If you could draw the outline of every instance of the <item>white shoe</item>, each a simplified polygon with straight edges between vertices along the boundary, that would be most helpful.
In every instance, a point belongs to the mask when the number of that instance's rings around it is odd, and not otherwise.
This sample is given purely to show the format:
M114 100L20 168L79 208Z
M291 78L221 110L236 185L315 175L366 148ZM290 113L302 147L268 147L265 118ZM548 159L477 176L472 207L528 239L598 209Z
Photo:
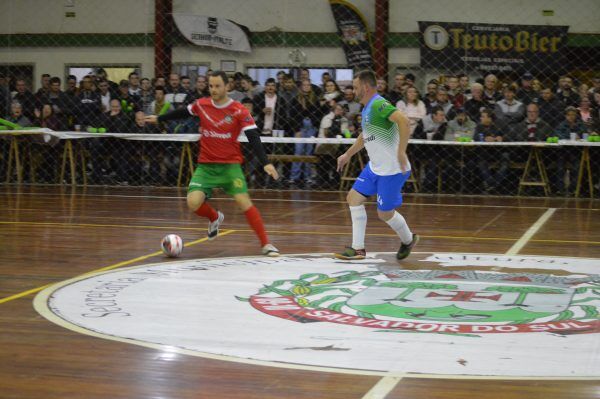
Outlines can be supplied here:
M280 252L279 251L276 247L271 244L266 244L266 245L262 247L262 254L269 257L276 257L280 256Z
M218 217L215 221L211 222L208 223L207 235L208 239L208 240L212 240L216 238L218 234L220 225L223 223L224 219L224 215L221 211L217 211L218 215Z

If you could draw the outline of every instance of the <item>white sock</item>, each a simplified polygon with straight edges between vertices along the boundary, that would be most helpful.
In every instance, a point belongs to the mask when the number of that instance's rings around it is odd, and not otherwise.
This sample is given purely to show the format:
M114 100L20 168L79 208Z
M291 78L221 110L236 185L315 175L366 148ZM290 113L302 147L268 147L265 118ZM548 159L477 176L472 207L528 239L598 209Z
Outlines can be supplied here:
M364 205L357 206L349 206L352 220L352 248L357 249L364 249L365 247L364 240L365 242L365 236L367 221L367 214Z
M393 217L386 221L386 222L396 233L400 238L403 244L411 244L413 237L413 235L404 218L404 217L395 211Z

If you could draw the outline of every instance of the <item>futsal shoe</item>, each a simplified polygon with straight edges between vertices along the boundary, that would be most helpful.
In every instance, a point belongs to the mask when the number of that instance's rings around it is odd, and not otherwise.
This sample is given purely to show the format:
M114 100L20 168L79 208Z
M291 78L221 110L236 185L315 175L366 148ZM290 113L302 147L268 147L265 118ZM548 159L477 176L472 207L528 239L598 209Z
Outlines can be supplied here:
M409 256L413 247L417 244L419 240L419 236L417 234L413 234L413 238L411 242L412 243L406 244L402 243L400 248L397 253L396 256L397 259L400 260L404 259Z
M216 238L218 235L220 225L223 223L224 219L224 215L221 211L217 211L218 215L218 217L215 221L211 222L208 223L207 235L208 239L208 240L212 240Z
M266 245L262 247L262 254L269 257L276 257L280 256L280 252L279 251L274 245L270 244L266 244Z
M334 256L339 259L346 260L361 260L366 258L366 250L364 249L355 249L351 247L346 247L346 248L343 252L339 253L334 253Z

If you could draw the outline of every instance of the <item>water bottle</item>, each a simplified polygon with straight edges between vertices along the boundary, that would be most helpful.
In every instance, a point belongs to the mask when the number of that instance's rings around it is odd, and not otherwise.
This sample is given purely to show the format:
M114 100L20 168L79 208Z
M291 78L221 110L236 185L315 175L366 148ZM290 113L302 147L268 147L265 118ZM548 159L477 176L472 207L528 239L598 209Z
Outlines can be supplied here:
M479 141L484 142L485 140L485 136L483 132L480 132L479 135Z

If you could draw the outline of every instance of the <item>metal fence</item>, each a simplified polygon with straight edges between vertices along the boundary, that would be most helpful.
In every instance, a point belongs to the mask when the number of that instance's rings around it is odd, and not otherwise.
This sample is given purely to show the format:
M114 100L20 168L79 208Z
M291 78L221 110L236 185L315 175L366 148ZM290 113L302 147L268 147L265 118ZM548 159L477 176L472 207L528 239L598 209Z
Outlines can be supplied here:
M249 187L279 189L346 190L369 158L361 152L343 173L335 172L335 159L347 148L348 140L362 134L361 107L356 101L350 84L355 70L365 67L352 60L358 42L368 42L369 64L379 75L378 92L410 117L413 143L408 147L414 171L407 191L516 195L570 195L579 188L584 196L596 192L599 170L597 147L554 145L554 140L592 142L600 131L600 50L600 35L594 22L599 12L594 0L554 2L555 10L543 10L544 2L456 1L450 6L432 1L298 1L190 2L163 0L133 2L53 1L6 1L0 7L5 22L0 31L0 128L6 131L34 126L60 131L89 133L89 137L73 141L4 134L0 142L0 179L28 183L173 186L187 184L199 146L169 139L172 135L198 133L197 117L154 126L143 123L144 115L165 113L207 96L207 72L222 69L228 71L230 96L249 108L266 139L265 148L283 176L280 182L269 181L243 143ZM153 135L160 139L137 141L107 136L107 132ZM240 33L248 41L249 51L228 40ZM184 27L187 18L195 15L206 29ZM546 147L534 152L532 145L505 145L519 142L541 142ZM198 45L201 40L213 41L212 45ZM358 11L361 16L338 13Z

